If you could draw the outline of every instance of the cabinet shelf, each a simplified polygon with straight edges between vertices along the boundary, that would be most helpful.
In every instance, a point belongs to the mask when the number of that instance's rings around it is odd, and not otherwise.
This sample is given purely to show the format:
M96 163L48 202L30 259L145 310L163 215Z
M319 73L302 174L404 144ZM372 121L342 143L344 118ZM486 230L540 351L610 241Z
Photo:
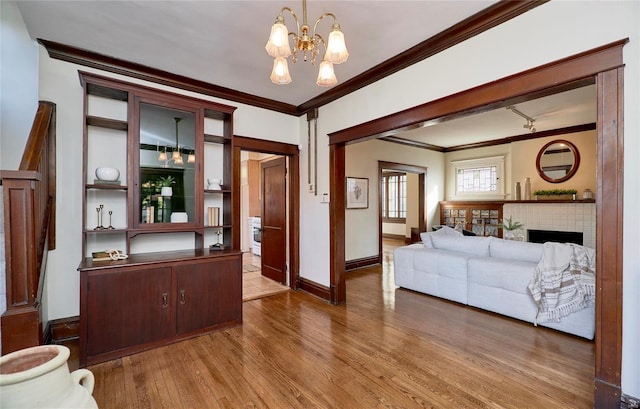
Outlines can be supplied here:
M129 188L125 185L120 185L100 184L86 184L85 187L88 190L121 190L125 191Z
M204 192L206 194L230 194L232 190L228 189L214 189L216 190L205 189Z
M86 121L87 125L117 130L126 131L128 130L128 123L125 121L101 117L86 115Z
M204 229L229 229L233 227L232 225L222 225L218 226L204 226Z
M129 230L125 228L117 228L113 229L100 229L96 230L92 229L84 229L83 232L85 233L104 234L121 233L125 233Z
M215 143L224 144L229 143L231 142L231 138L223 136L208 134L204 134L204 142L209 143Z

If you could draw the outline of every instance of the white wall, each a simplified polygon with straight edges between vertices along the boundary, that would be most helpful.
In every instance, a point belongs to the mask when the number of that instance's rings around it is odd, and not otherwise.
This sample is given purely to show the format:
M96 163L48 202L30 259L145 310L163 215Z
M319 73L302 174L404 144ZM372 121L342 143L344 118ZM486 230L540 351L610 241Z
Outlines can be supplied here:
M438 202L443 199L444 185L444 154L430 150L418 149L406 146L378 140L369 141L348 145L346 149L345 164L346 176L363 177L369 179L369 207L365 209L347 209L345 216L345 260L352 260L377 255L379 239L378 234L379 207L378 190L378 161L390 162L427 167L427 215L428 225L438 224L439 216L437 212ZM397 234L405 235L406 229L403 224L401 229Z
M625 133L624 148L625 226L640 226L640 215L633 206L640 201L640 191L637 187L637 179L640 174L640 137L639 121L640 69L639 59L640 27L640 3L631 1L586 2L552 1L547 3L460 44L325 106L320 109L318 162L319 166L318 190L327 193L329 176L328 134L348 127L483 84L628 37L630 41L624 48L625 76L624 117ZM640 229L628 228L624 232L624 269L622 386L623 392L635 396L640 396L640 326L637 313L640 309L640 255L636 249L640 236ZM301 275L326 285L329 281L329 232L328 207L319 204L319 199L303 194L301 200L302 211L301 240ZM300 118L300 135L307 135L304 120ZM301 180L306 181L306 170L302 167Z

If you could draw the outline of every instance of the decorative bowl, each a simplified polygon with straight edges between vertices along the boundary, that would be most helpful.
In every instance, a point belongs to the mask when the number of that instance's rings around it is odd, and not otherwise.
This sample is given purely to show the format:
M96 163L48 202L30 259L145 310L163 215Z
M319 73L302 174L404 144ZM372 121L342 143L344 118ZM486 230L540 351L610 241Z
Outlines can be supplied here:
M115 168L103 167L98 167L95 172L96 177L100 180L107 181L117 181L120 175L120 174L119 170Z

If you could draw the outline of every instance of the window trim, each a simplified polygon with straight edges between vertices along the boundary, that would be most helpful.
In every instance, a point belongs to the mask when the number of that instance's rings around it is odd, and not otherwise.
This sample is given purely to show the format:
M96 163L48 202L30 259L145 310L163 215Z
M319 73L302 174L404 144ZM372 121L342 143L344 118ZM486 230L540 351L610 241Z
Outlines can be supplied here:
M506 158L506 154L499 156L488 157L451 161L450 165L452 194L450 195L450 199L455 200L464 199L468 200L489 199L504 199L505 195L505 174L504 170ZM458 192L457 175L459 170L471 169L492 166L496 167L496 192Z
M384 206L380 210L381 218L383 223L387 223L406 224L406 209L405 212L405 217L398 217L390 218L385 216L388 214L388 183L384 183L385 191L383 199L387 203L380 203ZM382 176L383 180L388 180L388 176L405 176L405 191L406 193L407 176L407 172L397 171L391 172L384 172ZM405 196L405 210L406 208L406 194ZM383 215L383 209L387 211ZM398 190L398 199L400 199L399 194Z

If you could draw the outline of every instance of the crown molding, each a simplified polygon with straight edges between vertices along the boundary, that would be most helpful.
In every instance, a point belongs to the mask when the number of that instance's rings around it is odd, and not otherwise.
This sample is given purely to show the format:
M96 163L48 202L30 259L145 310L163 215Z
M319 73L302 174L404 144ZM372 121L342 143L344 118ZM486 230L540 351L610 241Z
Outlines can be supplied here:
M316 108L325 105L438 53L545 3L550 0L522 0L518 1L502 0L436 35L364 72L297 106L235 90L147 66L44 39L37 40L45 48L51 58L172 87L291 115L300 116Z

